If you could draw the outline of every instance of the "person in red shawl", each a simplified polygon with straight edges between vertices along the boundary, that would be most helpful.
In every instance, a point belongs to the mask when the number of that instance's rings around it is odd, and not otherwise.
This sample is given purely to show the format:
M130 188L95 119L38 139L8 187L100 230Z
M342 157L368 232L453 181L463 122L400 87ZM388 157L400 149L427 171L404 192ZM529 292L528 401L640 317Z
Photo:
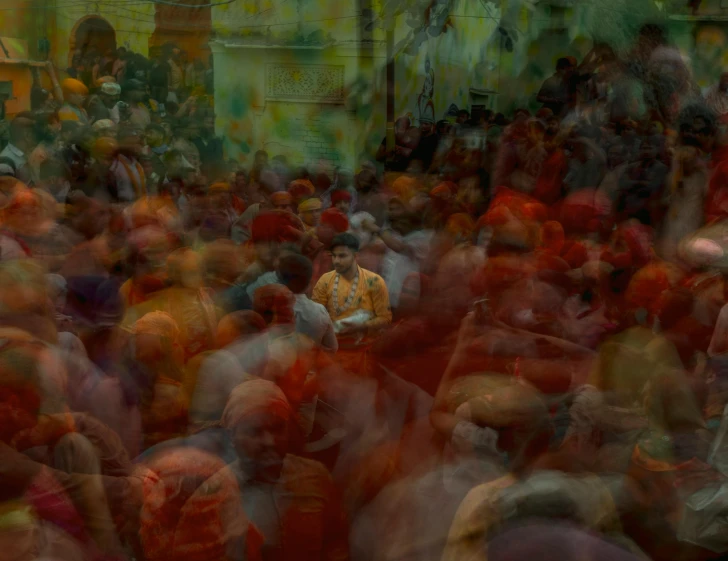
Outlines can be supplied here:
M232 393L222 416L222 424L230 432L237 460L228 467L229 471L238 481L244 511L263 536L262 561L347 561L349 557L348 536L348 524L329 473L323 465L292 454L290 433L293 411L282 390L273 382L258 379L242 383Z
M144 484L144 500L141 512L141 544L146 561L262 561L261 551L262 537L255 527L250 524L241 506L238 483L219 458L194 448L189 447L163 451L152 457L147 463L148 475Z

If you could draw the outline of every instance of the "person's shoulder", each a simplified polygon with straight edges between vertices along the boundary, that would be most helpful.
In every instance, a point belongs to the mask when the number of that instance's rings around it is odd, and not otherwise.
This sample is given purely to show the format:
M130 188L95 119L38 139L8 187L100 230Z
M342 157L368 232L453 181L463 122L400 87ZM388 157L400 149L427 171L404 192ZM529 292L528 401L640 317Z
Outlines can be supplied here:
M331 475L324 465L317 461L308 459L298 456L289 453L284 460L283 475L287 482L294 482L297 490L304 490L309 491L312 486L320 487L322 491L327 490L334 484Z
M385 282L383 278L378 274L368 270L361 268L363 279L367 284L370 288L381 286L385 286Z
M332 271L325 273L322 275L317 283L317 285L322 284L328 284L333 279L336 274L336 272L335 271Z

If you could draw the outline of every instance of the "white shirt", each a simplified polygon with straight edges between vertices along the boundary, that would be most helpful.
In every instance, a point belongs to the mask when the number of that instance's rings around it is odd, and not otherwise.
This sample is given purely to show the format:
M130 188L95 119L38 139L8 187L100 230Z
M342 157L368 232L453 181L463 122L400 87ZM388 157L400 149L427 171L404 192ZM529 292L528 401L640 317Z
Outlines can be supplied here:
M294 312L296 327L296 331L312 339L315 344L319 346L324 350L334 352L338 351L338 345L332 321L325 307L311 300L304 294L299 294L295 296Z
M24 152L10 142L0 153L0 157L5 157L10 159L14 164L16 172L16 177L22 181L28 182L30 178L29 175L29 170L21 171L21 169L26 167L28 161ZM29 177L25 177L26 174Z
M404 253L399 253L389 249L385 253L382 263L382 276L389 292L391 308L396 308L399 304L402 289L406 278L411 274L420 272L421 264L426 257L429 250L433 232L426 230L418 230L401 237L402 241L411 248L414 258ZM419 293L419 282L417 278L415 291Z

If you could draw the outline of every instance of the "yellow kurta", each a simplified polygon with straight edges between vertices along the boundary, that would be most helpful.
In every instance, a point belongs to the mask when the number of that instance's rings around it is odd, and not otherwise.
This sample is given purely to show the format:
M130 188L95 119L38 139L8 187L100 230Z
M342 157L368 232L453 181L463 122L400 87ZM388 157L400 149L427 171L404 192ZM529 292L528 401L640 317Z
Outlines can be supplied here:
M352 282L340 276L338 287L338 306L334 303L333 294L337 273L334 271L324 274L313 289L312 300L325 306L333 322L350 317L360 310L372 313L372 318L366 325L371 328L383 327L391 323L392 319L388 292L385 282L379 275L357 266L359 273L359 283L350 307L337 315L336 308L344 306L352 286Z

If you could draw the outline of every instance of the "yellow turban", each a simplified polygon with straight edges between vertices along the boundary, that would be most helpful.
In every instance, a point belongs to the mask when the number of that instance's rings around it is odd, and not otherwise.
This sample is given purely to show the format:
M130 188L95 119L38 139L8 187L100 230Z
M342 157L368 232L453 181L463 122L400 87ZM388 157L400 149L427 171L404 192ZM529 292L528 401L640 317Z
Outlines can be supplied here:
M222 192L229 192L231 188L229 184L224 182L218 182L211 184L208 190L210 194Z
M298 209L298 213L309 212L323 209L322 208L322 203L320 199L316 198L309 198L299 204Z
M397 198L401 199L406 204L410 202L410 201L417 193L419 189L419 183L417 179L407 176L402 176L397 178L392 185L391 190Z
M61 85L64 95L74 94L83 95L88 95L89 91L85 84L78 80L70 78L64 79Z

